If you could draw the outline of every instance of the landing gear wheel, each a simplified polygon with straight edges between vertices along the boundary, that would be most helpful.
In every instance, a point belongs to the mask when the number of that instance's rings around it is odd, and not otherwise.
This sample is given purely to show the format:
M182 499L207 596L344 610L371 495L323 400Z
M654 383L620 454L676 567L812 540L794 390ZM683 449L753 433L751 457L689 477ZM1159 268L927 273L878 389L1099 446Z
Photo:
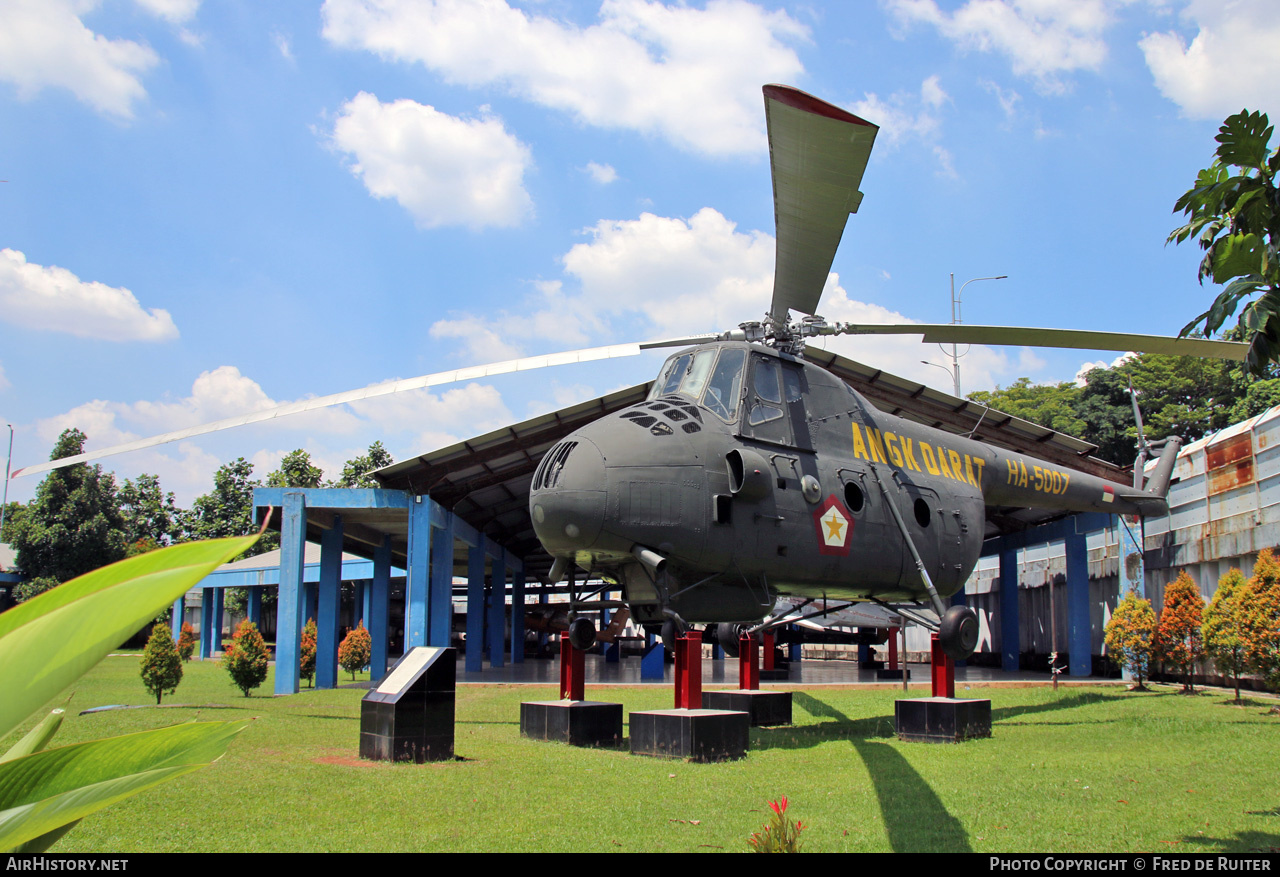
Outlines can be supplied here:
M722 650L731 658L738 658L740 649L740 636L744 626L734 624L720 623L715 626L716 640Z
M572 646L581 651L585 651L593 647L596 641L596 628L592 621L586 618L580 617L572 620L569 626L569 639Z
M964 660L971 656L977 645L979 634L979 623L976 613L967 606L954 606L947 610L942 619L939 634L939 642L944 652L953 660Z

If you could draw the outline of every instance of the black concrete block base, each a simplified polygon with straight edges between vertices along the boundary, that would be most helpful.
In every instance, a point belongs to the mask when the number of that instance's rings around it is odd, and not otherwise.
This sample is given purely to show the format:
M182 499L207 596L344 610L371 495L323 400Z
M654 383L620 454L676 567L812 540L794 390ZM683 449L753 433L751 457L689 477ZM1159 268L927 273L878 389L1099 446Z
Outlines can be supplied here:
M713 710L739 711L749 713L751 726L771 726L792 724L792 692L753 690L723 690L721 691L704 691L702 695L702 708Z
M747 712L702 709L698 710L673 709L655 711L633 712L629 713L631 753L635 754L673 758L686 758L696 762L711 762L743 758L749 745L750 717Z
M784 667L771 670L760 669L758 672L758 677L760 681L785 681L789 679L789 667Z
M533 739L567 743L579 746L619 746L623 738L623 707L618 702L566 701L521 702L520 719L521 735Z
M915 742L953 743L969 739L991 736L991 711L990 700L930 697L897 700L895 706L895 725L900 740Z
M904 672L908 681L911 677L910 670L894 669L896 670L886 669L877 670L877 680L902 680Z
M870 659L859 662L859 668L863 670L882 670L885 666L885 662L878 660Z

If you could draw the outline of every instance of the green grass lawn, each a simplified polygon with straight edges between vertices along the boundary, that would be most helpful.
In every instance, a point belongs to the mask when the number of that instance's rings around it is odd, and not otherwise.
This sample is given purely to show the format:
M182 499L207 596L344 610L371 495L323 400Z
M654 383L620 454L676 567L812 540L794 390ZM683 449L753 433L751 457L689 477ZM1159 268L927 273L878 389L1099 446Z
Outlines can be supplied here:
M136 657L109 657L76 684L57 741L62 744L192 720L252 720L219 763L84 819L53 851L746 851L746 838L767 820L767 800L786 795L790 814L804 822L805 851L1168 851L1189 852L1271 850L1280 846L1279 721L1260 698L1238 708L1219 690L1188 697L1169 687L1142 695L1118 687L979 689L960 694L992 699L993 737L957 745L906 744L892 736L893 701L902 692L822 688L794 693L794 727L753 730L749 755L738 762L704 765L524 740L518 731L520 701L555 698L554 688L525 686L460 686L457 700L456 761L418 766L362 762L357 757L361 689L338 689L273 699L270 675L256 697L244 698L214 662L190 663L172 703L181 705L77 715L81 709L108 704L147 704ZM622 702L626 711L670 707L671 691L662 687L594 688L590 696Z

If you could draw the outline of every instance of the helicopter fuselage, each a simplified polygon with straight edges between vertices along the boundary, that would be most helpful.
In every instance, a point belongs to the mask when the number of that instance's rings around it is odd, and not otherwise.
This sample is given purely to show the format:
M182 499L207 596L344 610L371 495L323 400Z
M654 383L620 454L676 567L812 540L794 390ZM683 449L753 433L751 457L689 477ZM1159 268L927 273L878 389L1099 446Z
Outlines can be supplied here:
M887 414L823 368L765 345L725 341L681 351L669 357L647 400L578 429L549 450L535 473L529 500L536 533L548 552L619 584L637 622L660 622L673 613L686 622L752 622L766 617L779 595L892 603L925 600L926 588L917 557L941 598L959 591L975 566L983 543L986 505L1132 512L1148 496L1101 479Z

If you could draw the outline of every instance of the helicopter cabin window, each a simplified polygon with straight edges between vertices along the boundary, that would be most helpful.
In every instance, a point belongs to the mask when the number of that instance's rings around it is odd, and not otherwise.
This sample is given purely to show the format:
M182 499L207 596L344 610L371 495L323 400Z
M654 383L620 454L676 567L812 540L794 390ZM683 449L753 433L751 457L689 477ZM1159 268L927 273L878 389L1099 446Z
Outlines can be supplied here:
M651 399L675 393L687 371L693 354L683 354L669 360L654 385L649 397Z
M753 364L752 376L755 399L748 418L748 424L755 426L782 418L784 413L781 408L782 396L782 386L777 362L771 359L755 358Z
M725 348L720 351L719 359L708 383L703 398L703 405L725 421L732 421L736 418L741 394L742 378L745 362L745 350L738 348Z
M686 373L680 384L678 392L695 400L700 398L707 383L715 357L716 351L712 349L704 349L695 353Z

